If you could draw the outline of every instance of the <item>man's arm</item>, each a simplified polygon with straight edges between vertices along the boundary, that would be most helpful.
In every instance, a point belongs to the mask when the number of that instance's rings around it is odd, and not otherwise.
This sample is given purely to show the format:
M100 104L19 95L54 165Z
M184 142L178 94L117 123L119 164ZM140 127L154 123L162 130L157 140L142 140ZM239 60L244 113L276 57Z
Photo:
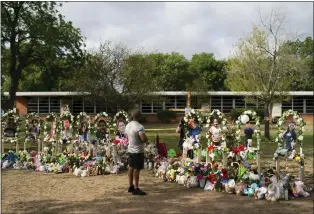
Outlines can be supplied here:
M139 134L140 138L143 143L147 143L148 141L146 134L143 132L139 132Z

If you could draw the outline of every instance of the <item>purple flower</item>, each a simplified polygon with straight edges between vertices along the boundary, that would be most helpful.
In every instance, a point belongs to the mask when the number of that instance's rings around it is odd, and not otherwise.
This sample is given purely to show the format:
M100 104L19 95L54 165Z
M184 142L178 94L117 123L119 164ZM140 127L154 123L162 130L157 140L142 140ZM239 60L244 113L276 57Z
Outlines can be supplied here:
M66 144L67 140L68 139L63 139L62 142L64 144Z
M94 141L93 139L92 144L95 145L97 141L95 139Z

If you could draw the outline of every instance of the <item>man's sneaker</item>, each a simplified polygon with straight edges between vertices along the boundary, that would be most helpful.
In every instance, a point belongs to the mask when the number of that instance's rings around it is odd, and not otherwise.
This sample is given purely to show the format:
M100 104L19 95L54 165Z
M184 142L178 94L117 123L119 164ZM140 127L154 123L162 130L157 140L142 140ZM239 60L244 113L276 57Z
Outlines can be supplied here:
M146 193L141 190L139 188L135 189L132 193L134 195L146 195Z
M133 193L135 190L134 186L130 186L128 190L129 193Z

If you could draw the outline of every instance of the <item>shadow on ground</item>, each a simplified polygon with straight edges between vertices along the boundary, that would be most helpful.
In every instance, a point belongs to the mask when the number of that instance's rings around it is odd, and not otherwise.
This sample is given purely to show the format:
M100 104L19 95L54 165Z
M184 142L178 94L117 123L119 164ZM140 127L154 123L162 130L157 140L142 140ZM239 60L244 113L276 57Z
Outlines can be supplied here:
M187 189L174 183L165 183L160 179L153 177L151 173L144 171L141 180L142 184L142 188L148 192L148 196L135 196L126 192L127 186L127 176L125 173L118 175L98 176L83 178L78 178L69 174L54 175L56 174L41 174L34 172L21 172L8 171L3 174L4 181L2 188L3 192L2 199L3 213L114 213L262 213L281 213L285 214L294 213L313 213L313 205L312 198L306 198L289 201L281 201L274 203L263 200L256 200L249 197L232 195L225 193L208 192L198 188Z

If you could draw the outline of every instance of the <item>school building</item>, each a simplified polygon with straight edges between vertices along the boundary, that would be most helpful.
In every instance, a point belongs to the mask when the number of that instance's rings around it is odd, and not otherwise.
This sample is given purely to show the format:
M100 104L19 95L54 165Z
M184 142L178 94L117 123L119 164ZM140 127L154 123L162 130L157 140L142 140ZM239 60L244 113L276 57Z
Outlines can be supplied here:
M113 113L105 107L101 107L96 101L90 101L90 99L83 99L90 94L88 93L64 92L16 92L16 108L18 113L22 115L32 112L37 112L44 117L51 112L60 113L65 103L67 104L72 114L76 115L81 112L86 112L92 116L102 111ZM192 93L191 98L191 108L218 109L225 114L229 114L233 108L263 108L262 104L256 103L252 104L244 102L244 96L250 95L246 92L214 91L216 92L198 93ZM158 120L156 115L159 110L178 109L184 109L187 104L187 92L169 91L162 92L153 92L149 94L153 97L156 97L156 101L144 102L137 104L143 114L149 122L159 121ZM290 102L273 103L271 109L270 109L272 117L278 117L286 110L291 109L299 112L304 119L309 123L313 124L314 101L313 92L309 91L293 91L289 93L291 97ZM183 117L184 112L177 111L178 119ZM8 97L8 91L3 94Z

